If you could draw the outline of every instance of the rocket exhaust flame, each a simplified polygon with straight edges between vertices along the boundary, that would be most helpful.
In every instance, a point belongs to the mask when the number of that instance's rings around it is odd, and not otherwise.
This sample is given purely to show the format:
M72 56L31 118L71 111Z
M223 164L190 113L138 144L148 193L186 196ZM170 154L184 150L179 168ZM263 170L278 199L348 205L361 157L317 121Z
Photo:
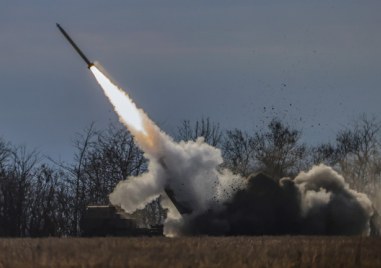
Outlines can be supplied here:
M90 69L106 95L114 107L115 112L119 115L120 120L133 132L140 132L146 135L148 135L143 125L143 120L138 108L137 108L135 104L125 92L113 83L93 64Z

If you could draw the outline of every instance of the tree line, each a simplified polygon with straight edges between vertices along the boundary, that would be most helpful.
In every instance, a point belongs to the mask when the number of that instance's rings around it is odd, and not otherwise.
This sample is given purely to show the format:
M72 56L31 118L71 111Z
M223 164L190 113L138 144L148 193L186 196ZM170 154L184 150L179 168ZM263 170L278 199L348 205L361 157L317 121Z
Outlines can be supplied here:
M147 161L127 130L122 125L110 125L107 129L99 130L92 124L73 139L73 162L63 163L50 158L43 157L35 150L30 151L24 146L16 146L0 138L0 236L18 237L59 236L76 236L81 235L80 223L87 205L103 205L109 203L108 196L119 181L141 174L147 169ZM263 172L276 180L286 176L293 177L301 171L309 169L312 165L324 163L333 167L345 177L353 189L367 193L377 206L377 195L380 191L381 171L381 123L374 117L361 116L350 126L339 131L334 142L310 146L301 141L302 132L276 118L272 119L266 127L252 132L244 131L239 129L223 130L218 123L213 122L207 117L194 122L185 119L173 135L178 140L194 140L202 135L206 142L221 149L225 161L223 166L245 177L252 173ZM155 224L162 222L166 212L160 206L159 200L155 200L143 210L135 213L145 222Z

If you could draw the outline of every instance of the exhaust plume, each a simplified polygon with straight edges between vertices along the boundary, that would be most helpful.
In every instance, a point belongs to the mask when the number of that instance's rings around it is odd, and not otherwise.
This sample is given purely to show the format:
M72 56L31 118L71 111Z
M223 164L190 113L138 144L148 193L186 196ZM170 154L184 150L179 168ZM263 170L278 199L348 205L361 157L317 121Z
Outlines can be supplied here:
M125 92L112 83L110 79L105 76L94 64L90 68L91 72L93 73L97 81L103 89L105 94L108 98L114 107L115 111L119 116L120 120L127 126L136 130L136 131L145 133L142 120L140 113L135 104L129 97Z
M94 65L90 69L112 104L121 121L129 130L149 161L147 172L137 177L131 177L119 183L109 197L112 204L120 206L127 212L131 213L138 209L144 208L148 203L161 196L162 206L169 210L164 226L164 233L169 236L205 234L210 235L249 235L278 234L315 234L346 235L369 233L369 222L374 212L370 201L367 196L350 189L344 178L329 167L322 165L316 166L307 172L301 172L295 179L284 178L277 182L263 175L253 176L246 179L234 174L228 170L219 168L223 161L220 150L205 143L203 138L188 142L182 141L178 143L159 129L142 110L137 108L133 101ZM191 209L189 214L181 216L164 193L167 189L171 189L177 201Z
M223 162L220 150L209 145L201 138L194 142L192 141L176 143L173 139L160 130L148 117L142 110L138 109L129 96L107 78L96 66L92 66L90 69L112 104L121 121L129 130L149 161L148 172L136 177L131 177L119 183L110 195L110 202L115 205L119 205L127 212L131 213L138 209L144 208L147 204L163 194L166 188L170 188L179 202L191 207L193 214L198 214L212 207L216 208L220 206L233 195L235 191L244 188L246 180L226 170L218 170L219 165ZM165 197L162 205L169 209L165 231L167 231L166 227L177 225L181 220L175 208L169 205ZM176 229L173 234L167 233L169 235L176 235Z

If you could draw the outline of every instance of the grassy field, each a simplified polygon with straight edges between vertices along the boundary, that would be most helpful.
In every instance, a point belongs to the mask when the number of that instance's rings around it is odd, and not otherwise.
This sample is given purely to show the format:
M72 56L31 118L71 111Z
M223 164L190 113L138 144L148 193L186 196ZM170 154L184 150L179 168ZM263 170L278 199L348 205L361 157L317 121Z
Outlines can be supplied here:
M0 267L381 267L381 239L353 237L284 237L191 237L170 239L162 237L144 238L56 238L31 239L0 239Z

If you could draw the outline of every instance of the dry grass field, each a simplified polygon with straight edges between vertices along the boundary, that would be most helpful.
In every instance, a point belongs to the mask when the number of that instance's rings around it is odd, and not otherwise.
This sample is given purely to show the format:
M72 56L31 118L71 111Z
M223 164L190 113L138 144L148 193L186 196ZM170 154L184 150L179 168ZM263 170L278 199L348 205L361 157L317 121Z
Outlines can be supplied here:
M173 239L161 237L143 238L53 238L31 239L0 239L0 267L381 267L381 239L353 237L295 237L283 236L278 237L190 237Z

